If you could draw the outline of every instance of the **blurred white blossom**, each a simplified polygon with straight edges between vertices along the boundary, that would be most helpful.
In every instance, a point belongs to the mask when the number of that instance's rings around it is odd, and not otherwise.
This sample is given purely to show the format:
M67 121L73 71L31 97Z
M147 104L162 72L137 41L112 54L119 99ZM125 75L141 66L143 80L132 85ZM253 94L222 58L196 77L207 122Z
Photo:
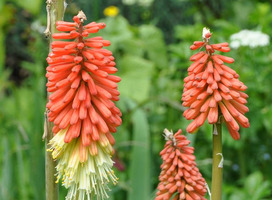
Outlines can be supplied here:
M245 30L243 30L239 32L231 35L230 39L231 41L230 46L235 49L239 48L241 46L249 46L250 48L254 48L260 46L265 46L269 45L269 41L270 39L268 35L259 31Z
M140 4L139 5L148 7L149 6L153 3L154 0L122 0L123 4L128 5L132 5L136 3Z

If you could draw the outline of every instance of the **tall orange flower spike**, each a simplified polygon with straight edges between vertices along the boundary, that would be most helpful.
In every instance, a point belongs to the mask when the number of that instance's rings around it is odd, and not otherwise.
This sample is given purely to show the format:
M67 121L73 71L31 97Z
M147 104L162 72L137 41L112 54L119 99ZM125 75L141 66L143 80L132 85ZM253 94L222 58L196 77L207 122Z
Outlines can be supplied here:
M205 200L206 187L205 186L206 183L204 179L198 169L195 162L194 149L193 147L189 147L190 142L185 136L180 134L183 131L179 130L174 134L166 129L164 131L167 142L166 143L163 150L160 153L163 160L161 167L161 172L159 178L160 182L157 188L158 190L155 200L168 200L172 198L174 200Z
M182 115L188 120L193 120L187 128L187 132L191 133L195 131L198 127L202 126L206 119L207 119L210 124L214 124L218 122L218 119L222 112L224 118L230 134L236 140L240 139L238 122L242 127L249 128L249 122L244 114L249 111L248 107L246 106L248 95L244 93L247 88L239 79L239 75L231 68L225 65L225 63L233 63L234 59L226 56L215 54L215 51L227 52L231 51L227 43L209 44L209 40L211 36L209 29L203 28L203 41L196 41L190 48L192 51L200 48L204 49L193 55L190 59L193 63L188 69L188 75L184 80L184 88L182 98L183 103L182 105L189 108Z
M54 123L53 131L55 135L50 142L53 158L59 159L59 163L57 167L58 173L58 178L63 177L63 185L70 188L67 199L83 198L88 195L88 199L95 195L100 199L107 197L105 190L107 182L111 179L114 184L117 180L111 169L113 163L110 157L113 153L112 145L116 142L111 134L116 132L116 128L121 124L121 112L115 105L113 101L119 101L119 93L117 89L117 84L121 79L113 74L118 71L115 66L114 58L109 50L103 49L104 46L109 46L111 42L98 37L87 38L89 34L98 32L101 29L105 28L105 24L92 22L84 26L83 21L87 19L83 12L81 12L73 18L74 22L57 21L56 27L59 32L51 36L58 41L52 41L52 50L47 59L48 64L46 77L48 78L47 87L47 91L50 92L49 101L47 104L49 121Z

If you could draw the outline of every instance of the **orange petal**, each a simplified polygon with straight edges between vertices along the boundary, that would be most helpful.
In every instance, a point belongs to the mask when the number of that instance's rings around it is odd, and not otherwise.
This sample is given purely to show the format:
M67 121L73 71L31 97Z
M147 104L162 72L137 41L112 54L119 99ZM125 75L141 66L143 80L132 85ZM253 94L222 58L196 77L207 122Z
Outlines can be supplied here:
M73 113L71 117L70 122L71 125L76 124L79 118L79 109L73 109Z
M86 87L84 82L81 82L81 84L78 91L79 93L78 97L79 101L84 101L86 98Z
M209 74L207 68L206 68L204 72L205 73L203 73L201 78L204 80L207 80Z
M208 84L212 84L214 82L213 75L211 74L209 74L207 81Z
M223 69L221 67L221 65L220 65L216 63L215 62L215 66L214 64L215 68L219 74L219 75L223 75L224 73Z
M76 93L76 90L74 89L70 89L65 95L63 99L64 104L65 103L68 103L72 100Z
M111 116L111 111L102 103L97 98L93 98L92 101L96 107L100 112L103 116L107 118Z
M91 133L92 140L97 141L99 140L99 135L96 125L92 126L93 130L92 131L92 135Z
M235 120L233 118L227 109L222 102L219 102L219 105L222 113L226 121L227 122L231 122L229 121Z
M231 79L235 77L230 73L226 71L225 70L223 76L228 79Z
M206 112L208 110L211 99L212 98L208 98L202 106L200 110L200 112Z
M221 82L227 87L231 87L232 85L232 84L229 80L224 77L221 77Z
M234 98L239 98L240 97L240 93L235 91L236 90L230 90L230 95Z
M98 115L96 111L92 105L91 108L90 106L88 110L89 116L90 118L92 123L95 124L99 123L98 122L98 116L96 115Z
M239 117L237 116L241 115L237 110L229 101L223 100L224 103L226 107L229 111L233 117Z
M73 113L73 111L74 110L70 109L67 114L63 117L59 125L60 130L61 129L65 129L70 123L70 120Z
M210 57L214 60L215 64L221 65L225 63L217 56L219 55L214 55Z
M221 79L221 78L217 70L218 69L214 69L214 75L213 73L215 81L219 82Z
M186 130L186 131L190 133L194 132L197 128L196 121L195 120L191 122L188 126Z
M214 90L213 96L216 102L218 102L222 100L222 98L218 90Z
M233 63L234 61L234 59L233 58L221 55L216 55L216 57L220 59L224 62L229 63Z
M193 109L188 109L188 112L185 113L185 111L183 115L187 120L190 120L196 118L199 114L199 110Z
M245 116L241 114L240 116L239 114L239 116L235 118L240 125L245 128L248 128L250 126L249 121Z
M209 104L209 107L213 108L211 107L216 107L217 103L214 97L215 96L211 96Z
M241 104L234 100L231 100L230 102L240 113L244 114L248 112L249 111L248 107L242 104Z
M220 91L220 95L221 95L223 99L228 100L232 100L232 98L229 94L223 93L225 92Z
M238 131L233 130L227 122L226 124L230 134L231 135L233 139L238 140L240 139L240 135Z
M202 51L200 52L199 52L195 54L190 57L190 61L194 61L198 60L203 56L206 54Z
M202 113L195 119L197 127L199 127L203 125L206 119L209 112L209 109L207 109L207 111Z
M218 85L221 91L225 93L230 93L230 92L229 88L224 85L221 83L218 84Z
M205 54L198 62L202 64L205 63L206 63L207 60L209 56L208 54Z
M92 129L93 131L92 126L93 126L89 117L88 116L83 120L82 129L82 134L92 134Z
M213 65L212 61L209 61L207 65L207 69L208 73L213 74L213 69L214 71L213 66Z
M79 118L82 120L86 118L87 116L87 109L82 101L79 108Z
M71 107L72 106L68 105L56 115L54 116L56 116L54 120L54 124L57 125L59 125L62 120L67 114L71 109ZM51 119L53 119L52 117Z
M218 120L218 107L216 104L216 107L214 107L210 108L208 116L207 120L208 119L209 124L213 124L217 122Z

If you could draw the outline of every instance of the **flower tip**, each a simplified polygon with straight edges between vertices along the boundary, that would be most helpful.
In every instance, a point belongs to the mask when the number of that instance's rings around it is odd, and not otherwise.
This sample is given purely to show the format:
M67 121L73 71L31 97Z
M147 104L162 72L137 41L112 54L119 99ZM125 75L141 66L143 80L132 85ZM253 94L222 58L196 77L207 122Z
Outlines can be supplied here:
M205 27L203 29L202 35L203 39L210 39L211 35L212 35L209 28Z
M176 139L175 138L172 129L170 132L169 130L165 128L164 131L164 135L163 135L165 138L165 140L169 141L169 140L173 142L174 145L176 145Z
M81 22L81 23L85 20L87 20L87 18L84 12L82 10L80 11L79 12L77 16L74 16L73 20L77 23Z
M173 137L173 131L171 130L170 132L166 127L163 132L166 140L168 140Z

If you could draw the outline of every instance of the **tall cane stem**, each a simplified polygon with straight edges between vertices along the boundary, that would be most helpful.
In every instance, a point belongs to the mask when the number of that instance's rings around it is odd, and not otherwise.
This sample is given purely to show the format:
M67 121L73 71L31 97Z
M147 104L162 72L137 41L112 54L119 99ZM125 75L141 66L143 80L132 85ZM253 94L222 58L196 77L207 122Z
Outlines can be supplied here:
M56 21L61 20L63 19L65 8L64 6L65 0L48 0L46 1L47 5L46 7L47 13L47 27L44 33L49 39L49 51L52 51L51 50L50 46L53 39L51 34L57 32L56 27ZM58 184L54 181L56 180L55 176L56 172L56 161L54 161L52 157L51 152L47 151L46 152L46 158L45 165L46 173L45 171L46 191L46 200L58 200L58 189L59 191ZM45 139L46 150L50 148L48 144L51 139L52 139L53 135L52 129L53 125L52 123L48 121L47 112L46 110L45 115L45 119L44 134L43 138Z
M212 183L211 200L221 200L222 196L222 184L223 164L222 145L222 127L221 120L220 120L214 125L213 130L213 157L212 176Z

